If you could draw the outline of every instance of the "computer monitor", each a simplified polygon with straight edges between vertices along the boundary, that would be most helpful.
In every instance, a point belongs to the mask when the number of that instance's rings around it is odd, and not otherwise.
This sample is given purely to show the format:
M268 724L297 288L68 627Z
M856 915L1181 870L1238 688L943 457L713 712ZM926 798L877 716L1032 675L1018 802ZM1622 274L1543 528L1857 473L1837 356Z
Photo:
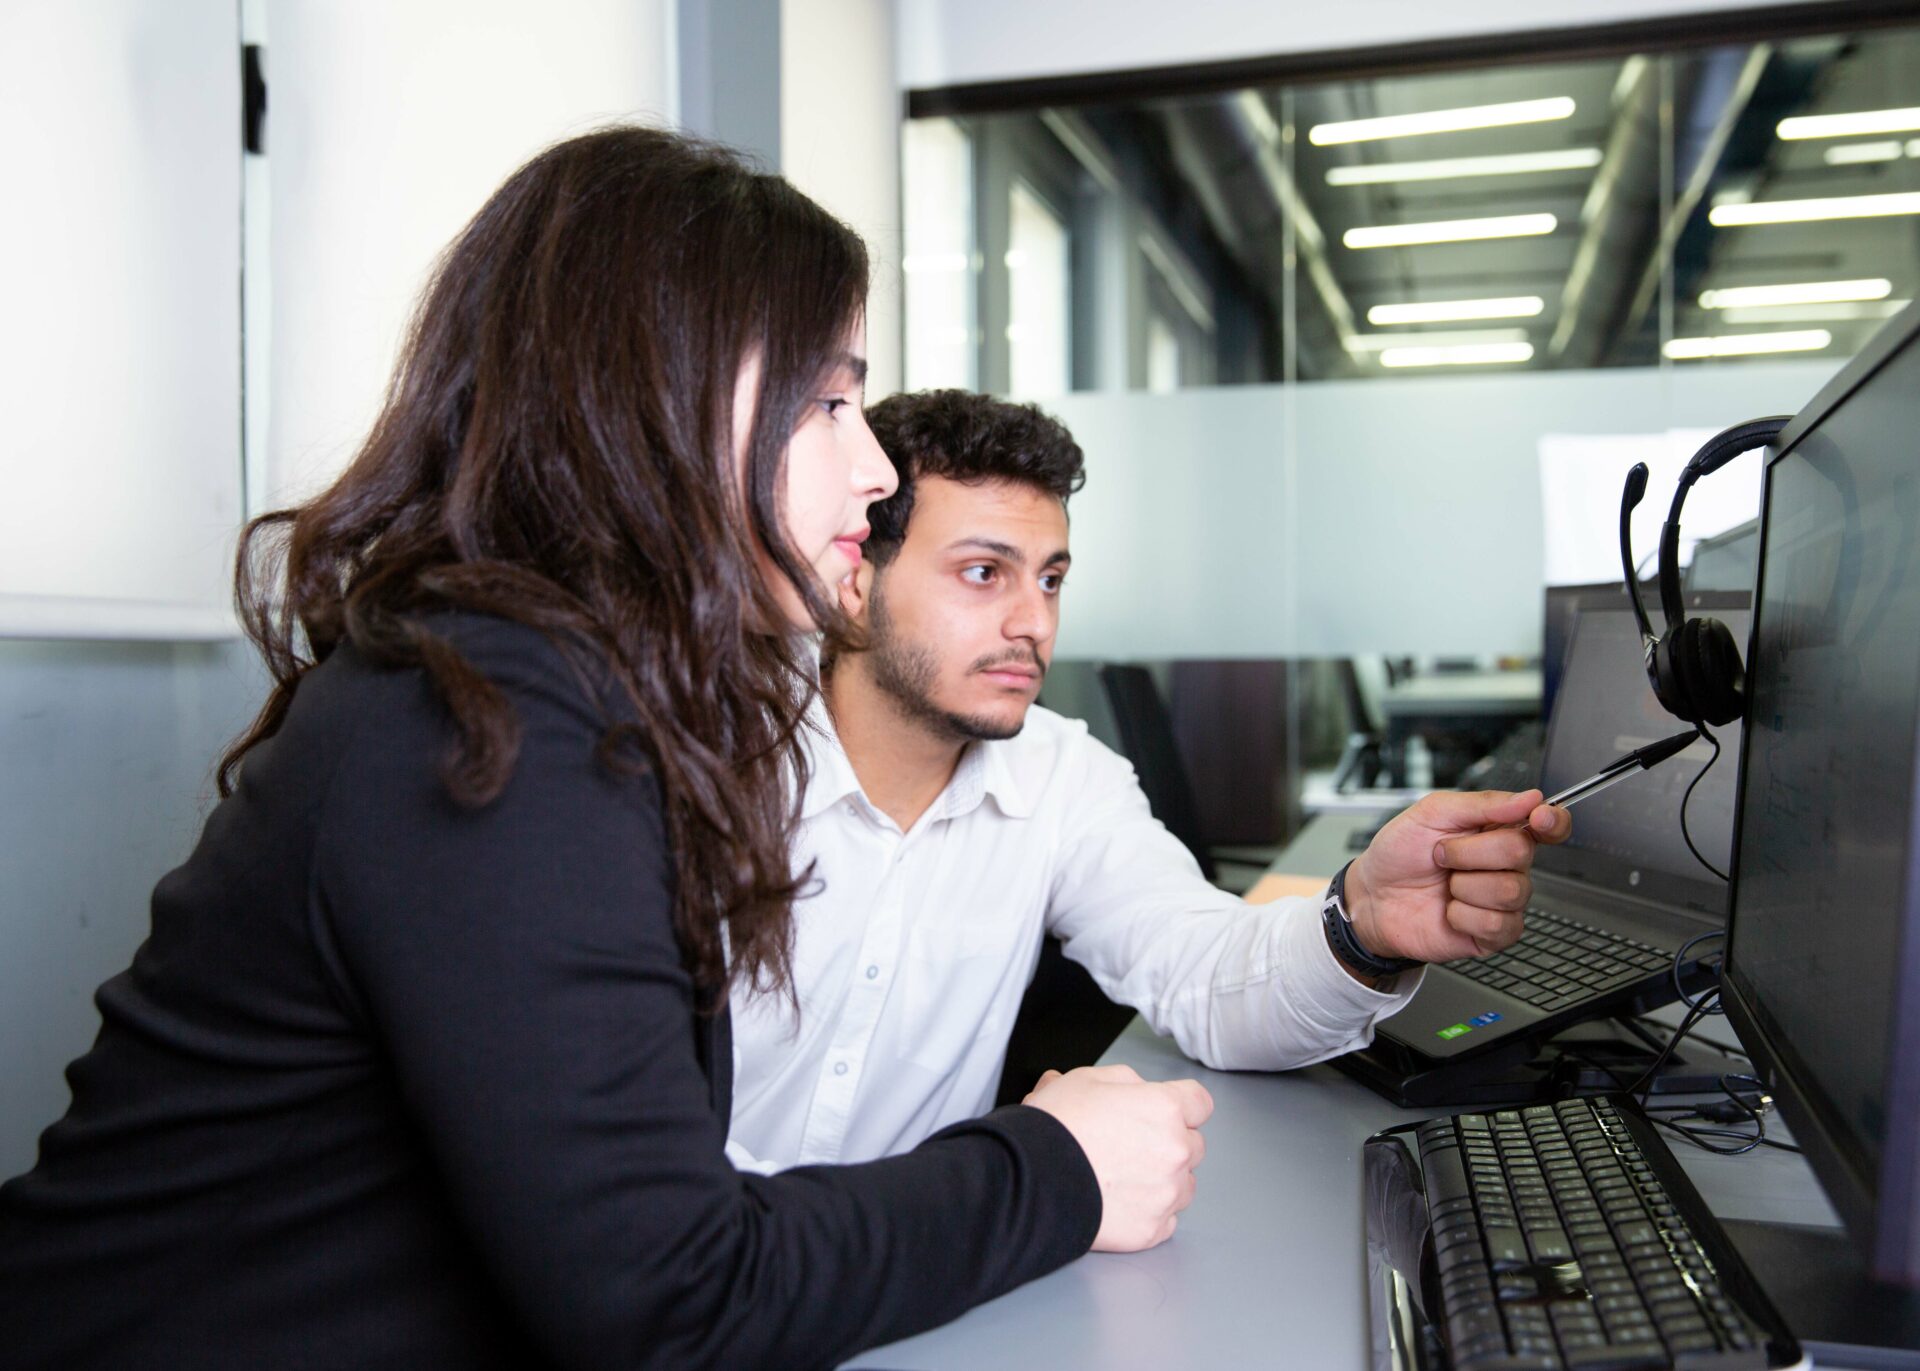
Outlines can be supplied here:
M1542 694L1541 719L1549 723L1564 673L1567 651L1572 639L1575 618L1583 605L1605 605L1611 599L1622 606L1626 605L1622 581L1550 586L1545 588L1542 642ZM1650 604L1658 590L1651 581L1644 586Z
M1619 583L1597 583L1581 585L1549 586L1545 590L1541 657L1542 679L1541 719L1550 721L1564 671L1566 654L1571 641L1575 617L1582 602L1610 591L1617 595L1621 593Z
M1920 1288L1920 848L1916 723L1920 718L1920 338L1920 307L1908 307L1788 426L1767 461L1759 565L1748 666L1749 697L1723 994L1731 1020L1875 1279Z
M1730 859L1741 727L1737 724L1715 731L1723 751L1703 777L1713 749L1704 740L1651 771L1582 802L1568 843L1536 853L1538 868L1630 894L1659 899L1680 910L1692 910L1717 920L1725 911L1725 886L1689 850L1679 822L1689 788L1694 792L1686 807L1688 832L1703 857L1724 872ZM1637 621L1617 586L1580 601L1565 669L1565 684L1543 758L1542 787L1550 794L1578 782L1625 753L1685 730L1687 725L1666 711L1655 698L1643 667L1643 644ZM1688 613L1719 618L1742 643L1749 627L1749 599L1743 594L1687 595Z
M1759 522L1755 519L1701 541L1695 546L1692 558L1683 575L1683 585L1688 589L1705 591L1728 590L1751 591L1754 581L1759 539Z

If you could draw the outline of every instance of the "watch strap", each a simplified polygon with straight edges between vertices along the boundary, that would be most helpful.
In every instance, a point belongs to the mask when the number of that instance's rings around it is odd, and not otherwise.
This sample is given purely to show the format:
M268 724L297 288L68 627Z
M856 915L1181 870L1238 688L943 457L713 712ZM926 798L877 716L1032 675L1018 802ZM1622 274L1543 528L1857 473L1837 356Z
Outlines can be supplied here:
M1334 877L1323 900L1322 916L1327 938L1336 956L1351 967L1365 975L1376 977L1388 977L1422 965L1418 959L1380 957L1366 950L1360 943L1353 929L1351 916L1346 907L1344 891L1345 877L1352 862L1348 861Z

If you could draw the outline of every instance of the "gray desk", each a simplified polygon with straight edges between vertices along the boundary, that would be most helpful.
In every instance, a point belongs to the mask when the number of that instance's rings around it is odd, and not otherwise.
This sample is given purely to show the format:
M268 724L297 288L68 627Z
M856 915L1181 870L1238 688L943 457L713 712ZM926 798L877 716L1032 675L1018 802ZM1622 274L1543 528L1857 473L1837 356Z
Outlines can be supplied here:
M1367 1135L1395 1123L1444 1111L1401 1111L1326 1065L1278 1075L1212 1072L1198 1067L1136 1020L1102 1060L1131 1064L1147 1078L1197 1077L1211 1090L1216 1104L1196 1198L1166 1245L1127 1256L1093 1254L921 1336L866 1353L847 1364L859 1368L1032 1368L1140 1371L1209 1367L1362 1368L1367 1357L1361 1150ZM1836 1222L1800 1157L1767 1149L1739 1158L1712 1157L1682 1144L1675 1151L1718 1216L1816 1224ZM1769 1136L1784 1136L1770 1120Z
M1362 1368L1368 1359L1360 1150L1369 1134L1400 1121L1449 1111L1402 1111L1326 1065L1278 1075L1213 1072L1197 1066L1135 1019L1102 1061L1129 1063L1148 1079L1199 1078L1216 1099L1197 1196L1172 1239L1149 1252L1122 1256L1094 1253L932 1332L864 1354L847 1364L850 1368L1045 1368L1049 1371L1166 1371L1170 1368ZM1833 1227L1836 1219L1801 1157L1767 1148L1737 1159L1713 1156L1681 1143L1674 1151L1718 1216ZM1274 866L1298 874L1329 872L1345 860L1344 835L1355 819L1331 816L1303 833ZM1777 1117L1769 1120L1769 1136L1786 1137Z

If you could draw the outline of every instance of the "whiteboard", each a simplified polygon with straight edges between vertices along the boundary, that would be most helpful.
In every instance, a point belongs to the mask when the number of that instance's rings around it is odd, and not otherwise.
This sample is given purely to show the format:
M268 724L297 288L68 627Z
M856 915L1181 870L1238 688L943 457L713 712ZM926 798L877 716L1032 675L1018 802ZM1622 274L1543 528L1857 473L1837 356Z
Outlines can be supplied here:
M197 639L234 636L231 559L242 512L240 35L234 0L10 0L0 8L0 179L9 202L0 224L0 539L0 636Z

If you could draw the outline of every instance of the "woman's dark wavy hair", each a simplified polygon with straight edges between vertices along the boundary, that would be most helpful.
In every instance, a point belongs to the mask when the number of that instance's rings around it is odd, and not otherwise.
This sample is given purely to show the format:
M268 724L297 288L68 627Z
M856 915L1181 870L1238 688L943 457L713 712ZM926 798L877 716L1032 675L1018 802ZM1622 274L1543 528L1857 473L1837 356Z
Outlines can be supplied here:
M221 760L220 791L230 794L246 753L279 730L303 678L345 641L377 664L424 669L455 726L441 776L457 802L482 807L500 794L515 767L521 726L509 699L430 627L430 614L452 608L499 616L538 628L566 652L585 681L612 678L638 722L610 726L598 750L603 765L656 773L676 866L676 928L690 973L710 996L735 981L776 991L790 988L791 903L806 878L791 871L789 846L807 773L796 735L812 692L805 651L757 566L763 548L832 637L849 627L783 534L778 497L787 443L864 312L869 266L859 237L780 178L756 172L727 150L656 129L615 126L555 145L514 173L445 251L419 306L379 418L344 475L312 503L255 519L241 541L236 594L242 616L276 683L259 716ZM743 490L732 453L735 381L754 357L761 366Z

